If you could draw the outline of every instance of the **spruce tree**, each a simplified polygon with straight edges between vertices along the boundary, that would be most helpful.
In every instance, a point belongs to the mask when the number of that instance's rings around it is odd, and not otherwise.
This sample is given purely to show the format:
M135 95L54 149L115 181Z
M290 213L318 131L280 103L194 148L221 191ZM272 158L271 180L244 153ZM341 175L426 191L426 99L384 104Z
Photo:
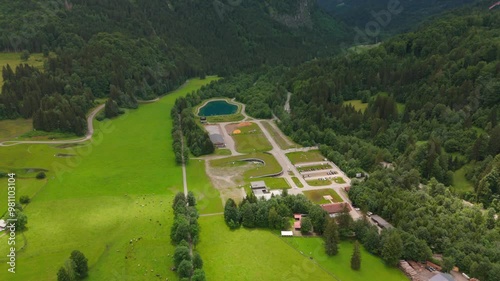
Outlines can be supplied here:
M351 259L351 268L354 270L360 270L361 262L361 255L360 253L359 242L355 240L353 252Z
M338 228L337 224L334 219L328 219L325 230L323 234L324 243L326 255L333 256L338 254L338 245L339 239Z

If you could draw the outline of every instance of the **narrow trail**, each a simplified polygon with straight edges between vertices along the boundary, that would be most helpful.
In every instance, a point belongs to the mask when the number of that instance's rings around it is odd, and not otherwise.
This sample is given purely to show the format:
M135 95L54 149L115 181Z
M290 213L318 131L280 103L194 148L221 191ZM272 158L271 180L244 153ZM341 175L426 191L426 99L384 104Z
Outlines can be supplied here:
M50 141L5 141L0 143L0 146L12 146L22 144L64 144L79 143L84 142L91 139L94 133L93 120L98 113L105 107L105 104L101 104L103 105L100 105L91 112L87 118L87 133L84 138L70 140Z

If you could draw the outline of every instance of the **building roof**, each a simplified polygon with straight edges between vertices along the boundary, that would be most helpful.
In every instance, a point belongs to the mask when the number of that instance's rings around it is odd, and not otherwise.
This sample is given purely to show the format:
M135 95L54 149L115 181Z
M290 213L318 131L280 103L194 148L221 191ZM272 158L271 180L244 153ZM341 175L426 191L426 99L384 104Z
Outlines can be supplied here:
M455 281L455 279L449 274L444 273L441 273L437 274L428 280L431 281Z
M392 228L393 226L385 220L379 216L377 215L372 215L371 218L373 221L377 223L380 227L385 228Z
M224 139L222 136L223 135L217 134L210 134L209 136L211 141L213 142L211 143L218 144L225 144Z
M296 229L300 229L301 227L301 221L295 221L294 224L294 228Z
M281 231L281 236L293 236L293 232L291 231Z
M254 189L260 189L265 188L263 189L267 188L267 187L264 181L253 181L255 182L251 182L251 188Z
M294 214L294 219L299 219L300 220L302 216L301 214Z
M347 204L342 202L343 203L338 203L322 204L321 206L324 210L330 214L332 214L341 213L343 210L345 205L347 207L348 211L351 211L351 207Z

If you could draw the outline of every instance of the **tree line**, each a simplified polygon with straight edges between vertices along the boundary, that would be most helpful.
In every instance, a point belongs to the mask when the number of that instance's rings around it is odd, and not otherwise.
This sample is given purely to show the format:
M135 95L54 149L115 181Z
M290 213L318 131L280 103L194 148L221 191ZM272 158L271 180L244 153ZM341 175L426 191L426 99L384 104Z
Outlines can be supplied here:
M194 250L199 240L199 236L198 213L196 207L196 200L193 193L190 191L186 197L182 192L176 194L172 206L174 213L174 222L171 229L170 236L172 242L176 247L173 257L174 268L181 280L202 281L206 281L205 273L203 269L203 261L199 253Z

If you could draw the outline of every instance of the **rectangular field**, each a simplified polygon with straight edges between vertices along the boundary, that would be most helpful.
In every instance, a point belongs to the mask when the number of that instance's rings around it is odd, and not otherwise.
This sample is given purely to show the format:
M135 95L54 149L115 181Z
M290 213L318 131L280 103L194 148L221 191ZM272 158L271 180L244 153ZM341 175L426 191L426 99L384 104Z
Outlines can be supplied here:
M305 172L321 170L325 170L332 169L332 166L328 164L318 164L320 165L304 166L297 166L297 170L300 172Z
M232 231L226 225L222 216L199 217L201 233L200 242L197 248L203 258L205 271L207 280L228 281L247 281L296 280L306 280L337 281L334 277L330 275L313 262L306 256L302 255L292 247L284 242L279 236L277 231L273 232L267 230L242 228Z
M335 276L337 280L350 281L407 281L409 280L398 268L386 266L381 259L369 253L361 245L361 267L359 271L352 270L350 266L350 261L353 250L353 242L349 241L342 241L339 245L339 253L335 256L327 256L324 250L323 240L320 238L307 238L295 237L293 238L284 240L300 252L307 253L320 265L330 273Z
M287 189L291 188L286 179L282 178L262 178L262 179L266 184L266 186L270 189Z
M295 152L287 153L286 155L292 163L293 164L312 162L317 162L324 161L325 157L318 151L320 150L309 150L311 151L304 152L298 151L300 152Z
M332 197L332 201L335 202L343 202L342 198L337 194L335 190L331 189L322 189L318 190L304 191L303 194L314 203L319 204L327 204L331 202L322 197L328 195Z
M33 130L32 119L17 119L15 120L4 120L0 121L0 141L11 140L22 135L27 132ZM0 87L1 89L1 84Z
M234 140L235 142L235 147L238 152L243 153L263 152L271 150L272 146L258 125L252 122L250 126L238 127L235 130L241 131L241 133L237 134L233 132L229 132Z

